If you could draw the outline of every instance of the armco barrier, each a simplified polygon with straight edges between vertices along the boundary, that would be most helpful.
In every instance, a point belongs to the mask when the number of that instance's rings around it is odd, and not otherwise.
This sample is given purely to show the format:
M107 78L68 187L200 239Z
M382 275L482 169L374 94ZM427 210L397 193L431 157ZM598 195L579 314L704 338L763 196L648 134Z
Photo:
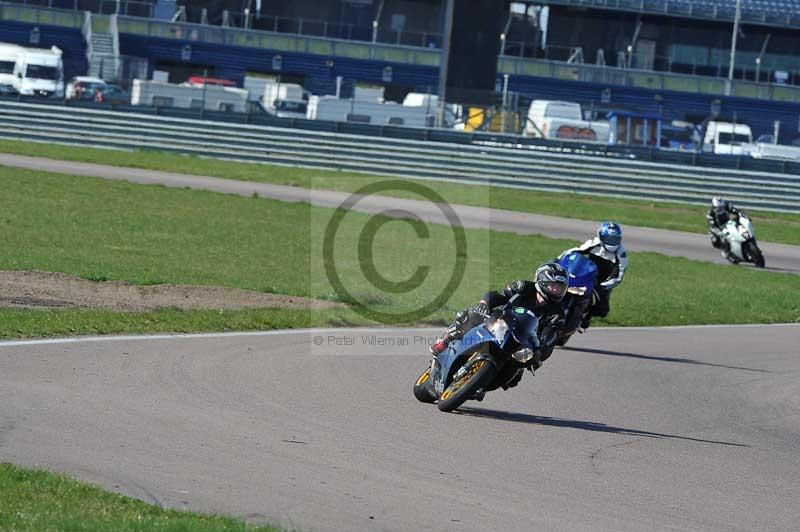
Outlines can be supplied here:
M701 168L637 160L625 153L612 152L603 158L579 145L572 145L569 153L541 145L518 145L499 137L490 138L459 135L454 132L385 127L383 137L353 134L359 128L340 127L338 132L234 123L42 104L2 101L0 105L0 138L126 149L132 148L161 150L244 161L348 170L477 184L491 184L505 187L703 204L714 194L723 195L746 207L800 213L800 178L794 175L727 169ZM441 136L435 141L421 142L422 134ZM449 136L459 139L470 138L469 143L445 142ZM331 123L315 124L326 127Z

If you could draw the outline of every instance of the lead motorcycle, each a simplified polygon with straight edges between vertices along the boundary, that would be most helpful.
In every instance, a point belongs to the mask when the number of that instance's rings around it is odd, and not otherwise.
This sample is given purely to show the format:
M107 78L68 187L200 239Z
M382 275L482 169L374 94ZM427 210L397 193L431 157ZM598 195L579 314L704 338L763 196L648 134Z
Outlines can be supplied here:
M565 317L565 322L555 342L556 346L564 346L572 335L579 329L581 323L590 311L594 295L594 288L598 271L596 264L582 253L572 252L562 257L558 262L568 272L568 287L567 292L561 303Z
M457 408L470 399L482 400L485 393L508 385L525 368L531 369L536 360L540 342L538 334L539 318L530 308L513 304L516 297L481 324L471 329L460 339L452 342L445 351L433 358L430 366L418 378L413 388L414 395L420 402L437 404L440 411L449 412ZM543 334L556 334L547 323L543 329Z

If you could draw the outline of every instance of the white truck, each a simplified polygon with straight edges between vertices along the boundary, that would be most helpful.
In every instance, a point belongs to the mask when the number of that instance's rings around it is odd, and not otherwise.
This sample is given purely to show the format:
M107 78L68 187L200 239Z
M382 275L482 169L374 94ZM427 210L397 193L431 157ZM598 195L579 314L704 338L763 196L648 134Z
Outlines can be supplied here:
M608 144L610 132L610 124L606 121L590 121L584 120L580 104L573 102L545 100L533 100L529 108L523 134L528 137L567 140L590 141Z
M751 128L747 125L727 122L715 121L709 121L706 127L703 144L703 151L716 154L737 155L749 155L753 149L752 142L752 133Z
M18 94L29 96L34 95L64 97L64 82L62 52L58 47L54 46L49 49L43 49L19 47L17 59L13 71L13 88Z
M134 79L131 94L131 105L138 105L174 107L192 109L203 109L211 111L240 112L246 112L248 108L248 91L243 89L212 84L201 85L188 83L180 84Z
M281 83L271 83L265 85L260 101L264 109L272 115L284 118L306 118L308 105L309 93L303 89L303 87L297 84Z

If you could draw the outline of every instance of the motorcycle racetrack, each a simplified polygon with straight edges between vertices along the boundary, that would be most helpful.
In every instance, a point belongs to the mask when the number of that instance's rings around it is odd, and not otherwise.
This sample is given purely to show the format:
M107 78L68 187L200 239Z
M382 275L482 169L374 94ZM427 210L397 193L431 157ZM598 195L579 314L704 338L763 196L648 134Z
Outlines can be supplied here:
M797 355L800 325L592 329L552 355L535 377L527 373L516 389L489 393L483 402L471 401L452 415L413 399L411 386L428 362L425 345L440 331L427 329L329 330L2 342L0 355L0 460L70 473L108 488L168 507L230 514L258 522L266 520L302 530L612 530L783 531L795 529L800 519L800 360Z

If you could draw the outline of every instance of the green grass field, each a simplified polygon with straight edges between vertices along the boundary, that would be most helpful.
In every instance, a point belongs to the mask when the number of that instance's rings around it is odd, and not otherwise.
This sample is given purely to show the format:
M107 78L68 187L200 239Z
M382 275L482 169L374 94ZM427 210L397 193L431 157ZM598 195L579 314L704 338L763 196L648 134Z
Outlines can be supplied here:
M705 207L680 204L628 200L571 194L524 191L494 187L464 185L425 181L426 185L449 199L453 203L482 206L597 221L613 219L622 224L701 233L705 232ZM386 179L379 176L344 172L306 169L226 161L150 151L117 151L0 140L0 152L166 171L342 191L353 191L367 184ZM800 215L758 211L753 210L752 214L760 240L800 245Z
M132 498L108 492L94 486L67 477L38 470L23 469L9 464L0 464L0 530L41 532L47 531L94 532L106 531L125 532L161 531L166 532L276 532L283 530L274 527L249 525L241 521L226 517L163 509Z
M324 272L325 262L333 262L351 297L385 313L415 309L431 299L431 293L444 287L458 259L450 227L430 225L428 238L420 238L410 223L394 220L378 228L371 246L377 271L392 282L410 278L419 265L435 264L423 284L403 294L377 290L361 273L363 258L356 243L369 217L355 212L347 215L336 238L333 258L322 256L322 240L333 210L261 199L27 171L0 167L0 179L4 192L0 205L0 269L29 269L64 272L95 280L123 280L144 285L161 283L217 285L349 302L334 291ZM634 253L625 283L615 291L609 325L664 325L714 323L800 322L800 277L724 266L646 253ZM169 310L135 313L74 310L47 311L7 309L0 311L0 337L125 332L224 330L299 327L367 322L349 309L322 312L259 310L226 312ZM576 242L541 237L468 230L465 275L444 307L417 321L444 323L458 309L471 304L486 290L529 275L533 268Z

